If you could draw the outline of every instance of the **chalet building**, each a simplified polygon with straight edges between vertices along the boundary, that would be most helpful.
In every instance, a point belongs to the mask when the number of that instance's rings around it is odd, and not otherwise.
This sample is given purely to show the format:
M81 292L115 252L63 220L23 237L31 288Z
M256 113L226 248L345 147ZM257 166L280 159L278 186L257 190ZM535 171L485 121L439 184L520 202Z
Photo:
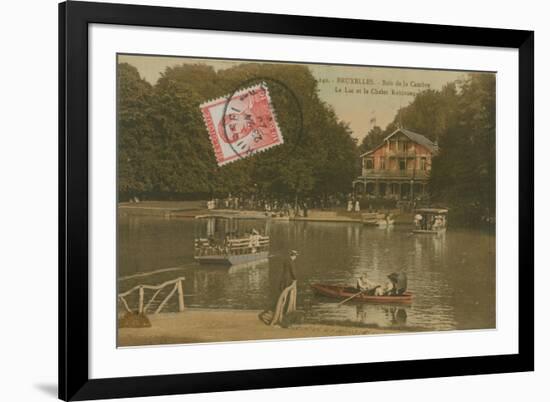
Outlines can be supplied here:
M424 199L427 195L427 185L431 168L432 157L438 153L438 146L424 136L405 129L401 128L388 135L380 145L361 155L362 165L362 173L353 183L354 192L358 195L363 194L372 197L401 200Z

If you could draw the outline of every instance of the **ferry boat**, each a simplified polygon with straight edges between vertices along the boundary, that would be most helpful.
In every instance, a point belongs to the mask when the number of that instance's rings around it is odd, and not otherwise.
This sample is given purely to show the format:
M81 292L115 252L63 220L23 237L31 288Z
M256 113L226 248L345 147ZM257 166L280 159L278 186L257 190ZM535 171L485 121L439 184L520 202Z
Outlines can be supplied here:
M201 264L234 265L244 264L267 259L269 255L270 238L268 232L269 228L268 221L264 219L262 223L263 229L252 228L245 232L238 222L241 217L227 214L210 214L196 216L194 247L194 259Z
M446 232L447 224L447 216L448 210L441 208L423 208L415 210L414 214L415 228L412 232L414 234L440 234Z

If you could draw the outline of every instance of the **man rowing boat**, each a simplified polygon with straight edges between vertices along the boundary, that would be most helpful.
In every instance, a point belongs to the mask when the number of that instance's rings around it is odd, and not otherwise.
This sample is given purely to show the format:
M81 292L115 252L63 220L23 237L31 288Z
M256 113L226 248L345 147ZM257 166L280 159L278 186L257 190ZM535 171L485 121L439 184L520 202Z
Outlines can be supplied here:
M387 276L391 280L392 288L385 293L388 295L401 295L407 290L408 282L407 274L404 272L396 273L394 272Z
M380 287L380 285L378 285L372 282L368 279L367 273L363 273L357 280L356 286L358 290L369 295L371 295L375 294L376 289Z

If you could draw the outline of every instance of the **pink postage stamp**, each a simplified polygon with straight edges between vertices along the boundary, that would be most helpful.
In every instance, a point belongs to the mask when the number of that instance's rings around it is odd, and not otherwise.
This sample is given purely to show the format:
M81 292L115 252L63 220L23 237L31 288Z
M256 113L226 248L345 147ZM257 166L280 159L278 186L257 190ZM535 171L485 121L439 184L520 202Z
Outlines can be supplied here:
M201 110L215 154L218 165L223 165L268 149L277 145L283 144L283 137L277 123L266 83L261 83L248 88L236 91L229 100L229 95L200 105Z

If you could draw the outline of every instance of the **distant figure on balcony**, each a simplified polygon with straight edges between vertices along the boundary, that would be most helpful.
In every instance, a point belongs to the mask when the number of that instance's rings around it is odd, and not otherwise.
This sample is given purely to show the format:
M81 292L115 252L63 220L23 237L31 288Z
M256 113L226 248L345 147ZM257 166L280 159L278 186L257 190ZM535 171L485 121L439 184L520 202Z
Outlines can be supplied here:
M348 212L352 212L353 208L353 202L351 198L348 201L347 206L347 210Z
M355 212L360 212L360 204L359 200L356 200L355 203Z

